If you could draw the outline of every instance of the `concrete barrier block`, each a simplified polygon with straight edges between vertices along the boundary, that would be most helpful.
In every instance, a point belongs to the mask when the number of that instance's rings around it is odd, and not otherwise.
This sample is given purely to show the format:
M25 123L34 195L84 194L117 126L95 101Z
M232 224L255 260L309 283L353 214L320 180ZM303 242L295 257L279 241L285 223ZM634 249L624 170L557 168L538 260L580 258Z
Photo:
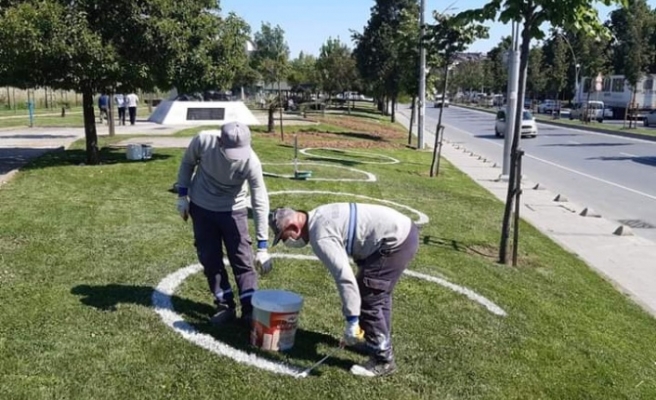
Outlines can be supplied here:
M614 235L623 236L633 236L633 232L632 231L628 226L624 225L620 225L613 233Z
M581 211L580 216L589 217L600 218L601 216L602 215L587 207L585 209Z

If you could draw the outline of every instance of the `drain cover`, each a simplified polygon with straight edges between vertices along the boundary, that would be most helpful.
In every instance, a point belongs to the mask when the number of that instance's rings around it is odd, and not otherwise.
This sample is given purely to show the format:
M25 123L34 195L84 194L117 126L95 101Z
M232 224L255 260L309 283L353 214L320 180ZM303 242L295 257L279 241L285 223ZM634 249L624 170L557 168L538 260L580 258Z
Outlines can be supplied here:
M632 228L639 229L652 229L656 228L656 226L653 225L645 221L644 221L637 219L626 219L624 220L619 220L619 222L623 224Z

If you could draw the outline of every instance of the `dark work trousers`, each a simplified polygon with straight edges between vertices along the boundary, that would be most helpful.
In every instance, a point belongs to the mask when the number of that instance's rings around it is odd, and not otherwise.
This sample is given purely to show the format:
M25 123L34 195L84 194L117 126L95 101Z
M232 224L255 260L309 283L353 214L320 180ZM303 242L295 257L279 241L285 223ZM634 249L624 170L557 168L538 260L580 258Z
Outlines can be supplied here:
M125 125L126 117L126 107L119 107L118 110L118 119L121 125Z
M356 276L361 297L360 327L365 331L365 339L368 346L374 349L374 356L380 361L390 362L393 358L393 353L391 341L392 313L392 293L399 279L417 253L419 246L418 228L413 224L410 233L403 243L394 249L378 251L363 260L356 260L359 270Z
M134 125L136 121L136 107L128 107L129 115L129 117L131 125Z
M223 259L224 256L222 242L225 246L228 260L232 268L238 288L242 315L252 313L251 297L257 288L257 275L253 267L253 257L252 242L248 230L247 209L223 212L210 211L196 205L192 201L190 205L190 213L193 223L193 227L198 258L204 269L210 291L214 294L216 306L226 306L234 308L236 306L232 289Z

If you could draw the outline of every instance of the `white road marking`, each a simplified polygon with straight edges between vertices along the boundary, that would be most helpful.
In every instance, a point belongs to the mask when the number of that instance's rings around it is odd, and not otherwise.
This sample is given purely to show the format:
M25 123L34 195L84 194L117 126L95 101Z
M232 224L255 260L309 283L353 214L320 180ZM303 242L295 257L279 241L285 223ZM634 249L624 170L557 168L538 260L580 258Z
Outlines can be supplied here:
M564 130L577 132L583 134L588 134L606 137L613 136L617 139L621 139L626 140L652 145L656 145L656 142L648 140L630 137L619 136L615 135L597 132L583 130L577 129L574 127L570 128L570 127L559 126L547 124L540 122L538 119L536 124L551 128L559 128ZM464 108L460 108L467 111L468 111L485 115L490 116L494 119L494 115L483 111Z
M618 154L630 157L637 157L639 156L629 153L621 152Z
M557 168L582 176L608 185L648 198L652 200L656 200L656 196L627 187L605 179L601 178L570 168L558 164L526 153L525 156ZM475 135L467 131L449 125L450 128L461 132L469 136L475 137ZM503 147L504 146L490 139L484 139L499 147Z

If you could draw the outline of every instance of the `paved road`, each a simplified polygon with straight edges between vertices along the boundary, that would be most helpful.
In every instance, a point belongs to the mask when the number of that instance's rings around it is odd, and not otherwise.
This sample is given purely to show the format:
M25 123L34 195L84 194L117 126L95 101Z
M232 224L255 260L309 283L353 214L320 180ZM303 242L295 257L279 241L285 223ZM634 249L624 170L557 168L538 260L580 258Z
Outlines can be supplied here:
M632 227L635 233L656 242L656 143L652 142L539 124L539 136L534 139L522 139L521 146L526 152L524 167L525 174L533 181L539 182L554 192L563 194L570 200L598 211L606 218L624 223ZM494 137L494 115L483 112L456 107L450 107L444 110L443 123L456 128L448 139L455 142L466 143L466 147L500 164L502 159L503 139ZM433 130L437 123L439 109L426 108L426 127ZM410 114L404 108L402 112Z

